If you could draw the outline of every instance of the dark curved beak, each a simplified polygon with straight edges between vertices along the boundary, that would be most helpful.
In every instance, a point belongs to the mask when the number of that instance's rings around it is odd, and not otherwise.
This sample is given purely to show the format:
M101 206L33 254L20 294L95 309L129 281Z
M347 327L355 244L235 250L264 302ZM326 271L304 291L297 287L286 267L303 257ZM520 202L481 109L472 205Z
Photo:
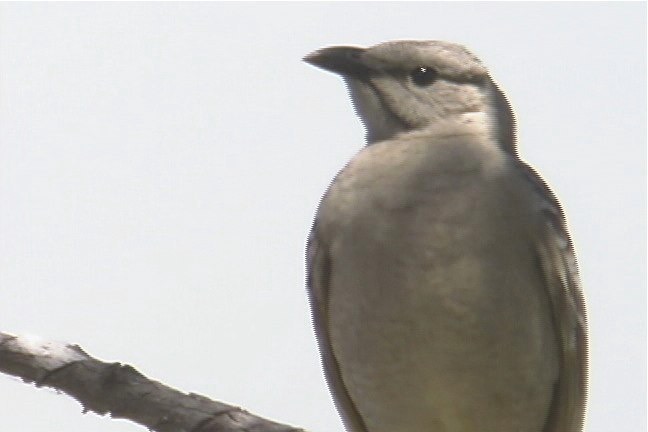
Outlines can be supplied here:
M372 74L372 70L363 60L363 56L365 49L357 47L341 46L329 47L318 50L306 56L303 60L308 63L319 68L346 76L361 79L365 79Z

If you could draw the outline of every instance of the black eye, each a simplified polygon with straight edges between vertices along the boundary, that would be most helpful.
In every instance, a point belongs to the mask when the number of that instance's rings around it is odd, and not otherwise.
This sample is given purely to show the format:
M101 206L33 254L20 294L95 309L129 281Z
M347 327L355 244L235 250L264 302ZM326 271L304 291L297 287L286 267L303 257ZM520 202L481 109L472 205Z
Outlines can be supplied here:
M416 85L421 87L428 86L436 80L437 76L437 72L432 68L424 66L419 66L410 72L410 76L412 80Z

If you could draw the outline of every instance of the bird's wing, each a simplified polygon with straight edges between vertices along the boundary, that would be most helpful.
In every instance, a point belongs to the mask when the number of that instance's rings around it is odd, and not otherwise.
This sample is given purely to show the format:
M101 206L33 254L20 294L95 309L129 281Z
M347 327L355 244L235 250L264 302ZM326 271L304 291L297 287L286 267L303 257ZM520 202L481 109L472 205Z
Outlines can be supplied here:
M326 245L318 238L317 221L315 221L308 239L306 255L307 265L307 283L309 298L311 305L312 320L318 342L320 354L330 392L336 394L334 398L338 412L343 419L347 430L351 432L366 432L367 430L362 419L349 395L342 378L339 367L330 342L328 319L328 299L331 268L331 259Z
M545 282L552 310L553 320L559 342L560 372L546 425L543 432L582 432L587 394L587 325L584 299L579 280L577 265L573 248L566 226L564 215L558 202L549 188L531 167L523 165L528 178L534 185L547 204L543 210L545 222L536 241L536 250L539 263Z

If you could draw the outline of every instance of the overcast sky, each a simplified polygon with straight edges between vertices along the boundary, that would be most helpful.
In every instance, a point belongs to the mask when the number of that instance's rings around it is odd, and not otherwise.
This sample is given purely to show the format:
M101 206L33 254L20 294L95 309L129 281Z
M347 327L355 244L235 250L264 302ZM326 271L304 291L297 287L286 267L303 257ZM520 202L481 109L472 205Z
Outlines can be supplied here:
M338 44L370 45L392 39L439 39L465 43L485 62L513 102L520 125L521 155L542 173L563 203L576 247L588 302L591 336L591 392L587 431L646 431L646 52L645 3L51 3L1 3L0 14L0 330L77 343L98 358L131 364L143 373L175 387L245 407L253 412L317 432L343 431L322 378L304 287L304 244L319 199L334 174L363 144L363 133L340 79L303 63L300 58L319 47ZM70 398L0 375L2 431L143 431L141 426L87 414Z

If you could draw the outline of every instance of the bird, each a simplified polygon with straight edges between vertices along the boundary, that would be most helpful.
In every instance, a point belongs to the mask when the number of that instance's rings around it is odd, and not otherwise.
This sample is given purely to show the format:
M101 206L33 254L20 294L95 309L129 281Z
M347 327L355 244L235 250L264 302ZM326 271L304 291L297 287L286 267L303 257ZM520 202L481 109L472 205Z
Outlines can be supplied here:
M366 133L366 143L335 176L320 201L306 246L307 288L313 324L326 380L346 432L581 432L584 426L588 377L588 341L586 309L573 246L561 205L542 177L519 157L515 116L510 102L482 62L463 45L446 41L394 40L369 47L329 46L303 57L306 63L341 76Z

